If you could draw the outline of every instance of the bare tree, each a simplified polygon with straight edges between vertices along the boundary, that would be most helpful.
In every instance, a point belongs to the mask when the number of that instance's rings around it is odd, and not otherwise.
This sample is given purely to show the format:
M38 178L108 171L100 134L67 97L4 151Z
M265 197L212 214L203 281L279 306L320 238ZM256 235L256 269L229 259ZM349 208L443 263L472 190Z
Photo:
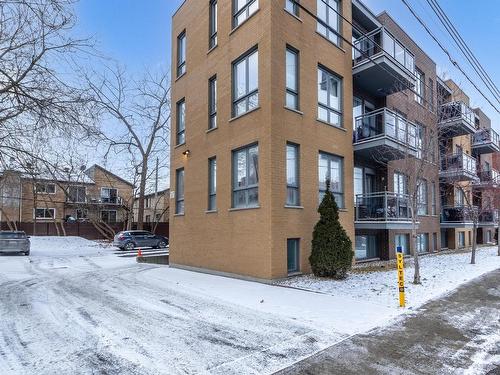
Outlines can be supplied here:
M103 123L109 122L114 125L108 127L104 126L100 129L102 138L108 146L108 152L128 153L134 172L134 180L138 181L137 188L139 203L137 220L139 229L143 229L144 219L144 197L153 173L150 167L150 162L161 153L161 160L166 162L169 142L168 137L170 122L170 83L167 74L162 72L157 74L147 72L141 80L136 80L128 76L124 70L118 67L114 69L109 69L103 74L96 74L88 75L87 80L90 94L100 114Z

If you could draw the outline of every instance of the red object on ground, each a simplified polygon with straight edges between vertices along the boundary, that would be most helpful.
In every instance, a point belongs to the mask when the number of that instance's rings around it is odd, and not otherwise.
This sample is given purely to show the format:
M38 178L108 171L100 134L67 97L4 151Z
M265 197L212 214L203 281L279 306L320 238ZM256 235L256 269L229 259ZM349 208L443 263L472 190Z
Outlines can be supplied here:
M142 257L142 252L140 248L138 250L137 257Z

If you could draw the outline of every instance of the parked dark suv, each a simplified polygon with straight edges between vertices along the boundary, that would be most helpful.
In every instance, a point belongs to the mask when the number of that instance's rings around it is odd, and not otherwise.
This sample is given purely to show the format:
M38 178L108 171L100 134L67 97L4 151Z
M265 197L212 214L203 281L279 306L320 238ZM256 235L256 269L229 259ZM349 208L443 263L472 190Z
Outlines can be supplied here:
M113 244L122 250L131 250L135 248L145 247L162 248L166 248L169 241L167 237L156 235L150 232L141 230L133 230L129 231L122 231L115 235L114 239Z

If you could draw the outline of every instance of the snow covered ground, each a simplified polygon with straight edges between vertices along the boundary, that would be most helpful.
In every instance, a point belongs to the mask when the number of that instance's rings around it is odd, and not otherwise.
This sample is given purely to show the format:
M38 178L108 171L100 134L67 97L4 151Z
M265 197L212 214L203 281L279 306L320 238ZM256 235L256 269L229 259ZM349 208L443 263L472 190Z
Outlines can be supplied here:
M500 258L497 254L497 247L479 247L476 256L476 265L470 264L470 252L429 254L420 258L421 277L422 285L416 285L412 283L414 272L412 258L404 259L410 263L405 269L406 305L408 309L414 309L429 301L455 289L461 284L493 270L500 268ZM361 273L352 273L345 281L327 280L308 275L282 281L278 284L301 289L319 292L334 296L346 296L355 299L394 309L399 303L397 295L397 276L395 270Z
M352 335L391 322L405 310L397 308L396 271L380 272L352 275L344 282L322 281L306 276L288 280L282 283L294 288L245 281L146 264L137 264L134 258L120 258L113 247L75 237L32 237L32 256L0 256L0 374L49 374L60 373L83 374L103 373L118 374L167 374L190 373L241 374L268 374L290 365ZM409 285L409 305L415 307L481 274L500 267L500 257L495 257L493 248L479 250L476 266L467 265L467 254L433 256L422 259L423 286L415 287ZM313 293L295 288L305 288L321 292Z

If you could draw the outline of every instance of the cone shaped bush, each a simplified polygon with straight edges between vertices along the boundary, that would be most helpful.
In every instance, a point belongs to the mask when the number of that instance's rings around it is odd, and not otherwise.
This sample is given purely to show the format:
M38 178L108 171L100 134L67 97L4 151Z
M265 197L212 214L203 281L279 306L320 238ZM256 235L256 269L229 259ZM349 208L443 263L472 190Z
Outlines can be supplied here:
M345 278L352 264L353 253L351 240L340 223L338 209L334 196L330 190L330 184L328 180L326 183L327 190L319 207L320 218L313 231L312 248L311 254L309 260L314 275L322 277L331 277L337 279L341 279Z

